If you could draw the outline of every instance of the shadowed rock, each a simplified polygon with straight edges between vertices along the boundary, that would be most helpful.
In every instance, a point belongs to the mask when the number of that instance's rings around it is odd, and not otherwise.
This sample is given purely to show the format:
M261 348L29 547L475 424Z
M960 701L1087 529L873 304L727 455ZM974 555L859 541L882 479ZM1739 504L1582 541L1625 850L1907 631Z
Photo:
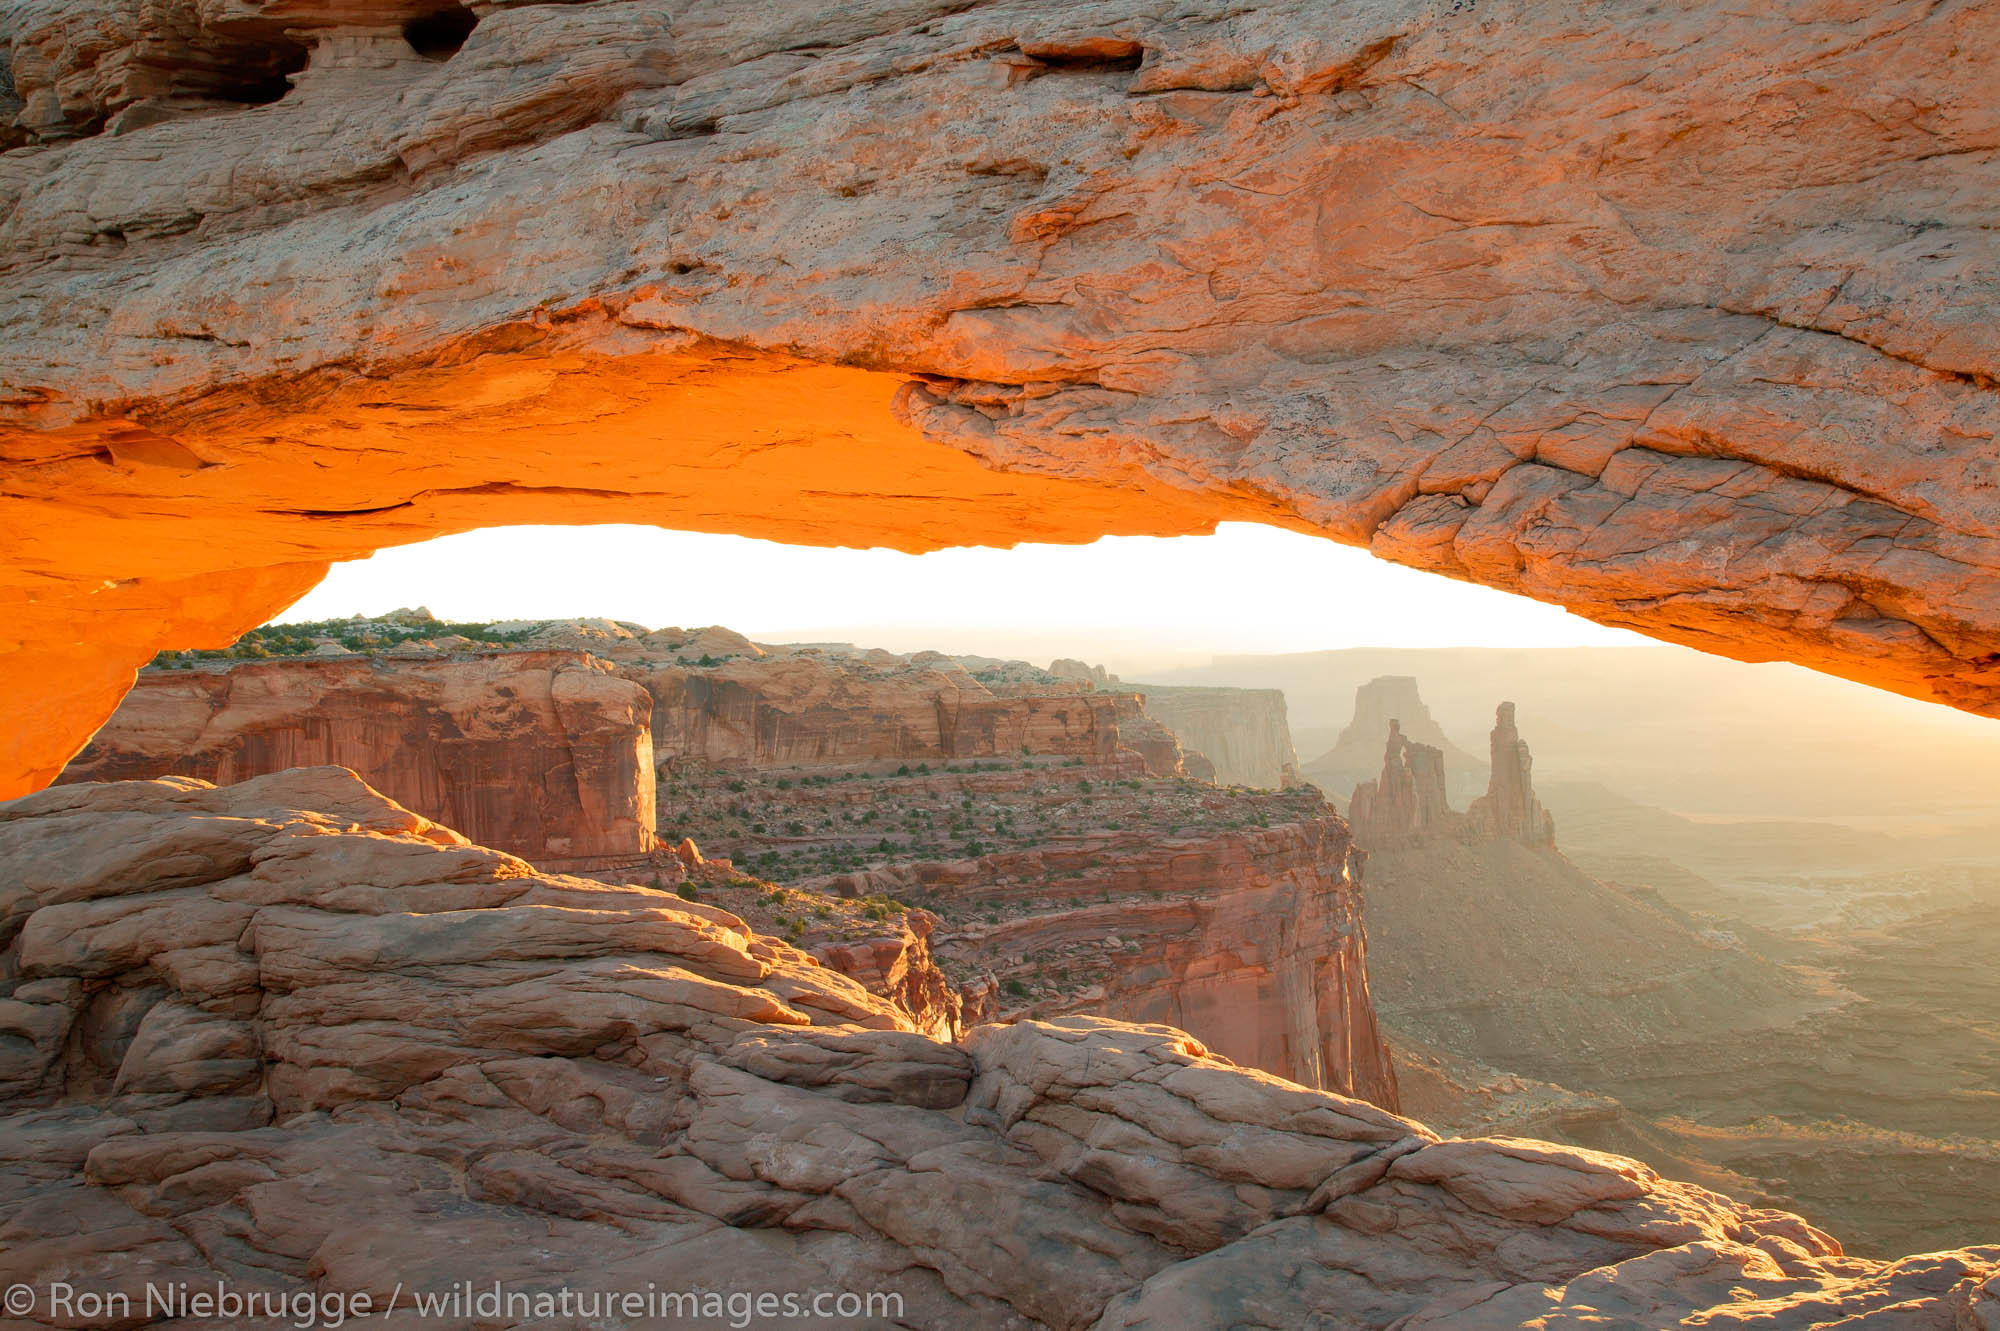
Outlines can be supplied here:
M7 1215L0 1281L35 1281L56 1270L76 1287L142 1297L148 1281L265 1291L444 1292L466 1280L533 1292L564 1288L891 1293L901 1301L889 1323L937 1330L1335 1325L1361 1328L1712 1324L1796 1331L1831 1324L1978 1331L2000 1318L2000 1247L1864 1262L1794 1216L1746 1207L1613 1156L1513 1139L1450 1141L1372 1105L1225 1065L1179 1030L1078 1017L977 1028L960 1047L927 1040L891 1005L720 911L651 891L538 874L410 814L340 770L317 768L214 789L188 779L65 787L0 806L0 855L17 872L0 980L0 1203ZM109 903L131 913L41 925L43 914Z

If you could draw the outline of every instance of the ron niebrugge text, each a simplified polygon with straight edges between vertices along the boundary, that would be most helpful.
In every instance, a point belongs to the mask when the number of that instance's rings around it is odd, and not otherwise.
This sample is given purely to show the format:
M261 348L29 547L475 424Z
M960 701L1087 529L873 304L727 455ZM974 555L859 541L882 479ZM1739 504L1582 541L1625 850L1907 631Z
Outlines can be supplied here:
M12 1317L43 1320L71 1326L134 1320L197 1319L267 1320L304 1331L332 1331L353 1320L398 1318L415 1324L428 1320L574 1317L631 1322L676 1320L725 1325L738 1330L774 1321L815 1320L834 1322L862 1318L901 1319L904 1304L900 1293L665 1290L652 1283L633 1290L513 1289L497 1281L485 1286L466 1281L442 1290L406 1290L400 1283L385 1300L368 1292L256 1289L174 1282L148 1283L136 1289L88 1289L62 1280L39 1285L15 1284L4 1293L4 1311Z

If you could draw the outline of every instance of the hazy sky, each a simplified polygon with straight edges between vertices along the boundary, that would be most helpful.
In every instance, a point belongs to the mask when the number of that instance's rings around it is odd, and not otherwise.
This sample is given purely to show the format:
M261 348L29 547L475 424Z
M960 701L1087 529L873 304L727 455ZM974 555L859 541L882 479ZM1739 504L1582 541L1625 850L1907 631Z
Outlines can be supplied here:
M928 648L1045 661L1056 655L1078 655L1119 668L1205 662L1212 654L1298 651L1355 646L1553 646L1641 644L1640 636L1598 626L1545 604L1380 562L1365 552L1313 537L1249 524L1226 524L1212 537L1107 537L1087 546L1023 545L1010 550L966 548L915 556L887 550L826 549L634 526L494 528L389 550L335 568L324 583L281 617L284 621L333 618L423 604L441 618L464 621L601 616L658 627L723 624L764 641L838 640L902 651Z

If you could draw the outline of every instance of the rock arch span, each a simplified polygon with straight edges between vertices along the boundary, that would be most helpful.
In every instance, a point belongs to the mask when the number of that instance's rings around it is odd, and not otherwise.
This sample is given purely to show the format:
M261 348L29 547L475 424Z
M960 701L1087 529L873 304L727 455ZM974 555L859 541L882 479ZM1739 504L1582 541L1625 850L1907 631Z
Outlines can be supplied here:
M1557 602L1592 618L1745 659L1785 659L1988 715L2000 714L2000 115L1994 3L1603 4L1584 15L1518 0L1237 5L879 0L840 9L752 0L494 4L446 59L420 57L402 31L433 6L252 0L219 29L199 2L22 1L0 15L18 112L0 168L0 603L7 617L0 794L41 785L91 732L154 649L222 642L301 595L333 560L480 524L631 520L823 543L933 546L1197 531L1246 517L1321 533L1402 562ZM311 48L287 95L247 108L182 75L263 40Z

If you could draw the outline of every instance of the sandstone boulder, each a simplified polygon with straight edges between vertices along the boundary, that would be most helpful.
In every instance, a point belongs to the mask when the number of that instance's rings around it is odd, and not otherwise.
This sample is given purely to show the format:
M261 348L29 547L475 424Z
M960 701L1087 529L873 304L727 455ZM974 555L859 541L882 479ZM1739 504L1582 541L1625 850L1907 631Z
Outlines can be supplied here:
M901 1009L724 914L661 892L533 873L519 860L468 846L333 768L210 787L188 778L63 787L0 806L0 852L28 868L0 954L0 1214L0 1280L142 1298L147 1282L313 1294L443 1295L466 1281L552 1299L559 1290L672 1290L748 1296L833 1290L888 1299L859 1324L998 1330L1224 1326L1750 1326L1785 1331L1832 1324L1958 1331L1995 1322L2000 1246L1883 1263L1853 1259L1797 1217L1746 1207L1614 1157L1527 1141L1449 1141L1373 1105L1226 1065L1180 1030L1079 1017L978 1028L958 1047L921 1036ZM111 911L66 945L63 914L78 906ZM78 1326L40 1301L16 1325Z

